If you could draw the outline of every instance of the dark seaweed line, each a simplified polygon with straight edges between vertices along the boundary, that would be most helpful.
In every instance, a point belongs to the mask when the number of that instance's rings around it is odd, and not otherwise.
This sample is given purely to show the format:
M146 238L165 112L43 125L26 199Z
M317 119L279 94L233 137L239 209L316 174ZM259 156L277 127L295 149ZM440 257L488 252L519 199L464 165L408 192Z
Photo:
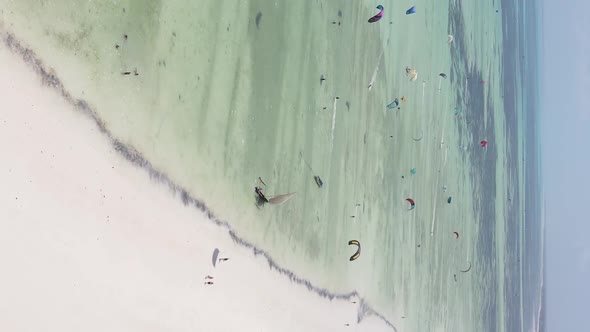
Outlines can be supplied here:
M360 295L356 290L346 293L332 293L328 289L315 286L308 280L297 275L292 271L277 264L268 252L257 247L253 244L237 235L230 224L226 221L220 220L206 205L203 201L193 197L182 187L173 182L167 175L157 169L138 151L132 146L125 144L116 138L106 127L105 123L86 101L73 97L66 89L57 75L47 68L38 56L30 49L26 47L11 33L5 32L2 37L4 43L10 51L20 56L40 77L43 85L55 89L70 104L77 110L90 117L101 132L108 138L114 149L130 162L148 173L151 180L167 186L175 196L179 194L183 204L193 206L206 215L208 219L217 225L228 230L228 234L235 243L253 252L254 256L262 255L266 260L271 270L275 270L282 275L287 276L291 282L304 286L310 291L321 297L331 300L350 300L356 297L361 301L357 313L357 323L361 322L365 317L373 315L379 318L388 326L397 332L396 327L383 315L374 310Z

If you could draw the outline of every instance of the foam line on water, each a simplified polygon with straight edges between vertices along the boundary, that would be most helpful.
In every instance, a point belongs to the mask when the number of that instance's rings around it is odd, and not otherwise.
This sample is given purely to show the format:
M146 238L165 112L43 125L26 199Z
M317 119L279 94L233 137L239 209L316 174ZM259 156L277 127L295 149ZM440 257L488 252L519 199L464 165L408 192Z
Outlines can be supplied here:
M368 88L369 92L371 90L376 80L380 65L381 59L384 53L384 50L383 50L380 55L377 61L377 64L374 71L370 82Z
M336 119L337 105L338 99L336 98L334 98L333 107L332 123L331 130L331 146L333 146L334 139L334 135L336 124Z

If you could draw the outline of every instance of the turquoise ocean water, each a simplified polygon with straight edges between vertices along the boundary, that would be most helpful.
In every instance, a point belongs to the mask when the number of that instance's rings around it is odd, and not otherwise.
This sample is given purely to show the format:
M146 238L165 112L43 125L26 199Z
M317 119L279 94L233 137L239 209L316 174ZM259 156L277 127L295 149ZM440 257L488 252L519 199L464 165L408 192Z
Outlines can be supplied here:
M68 1L1 1L2 26L35 51L61 77L70 93L92 105L118 139L135 147L154 165L234 227L239 235L270 253L278 263L317 285L338 293L357 290L379 313L410 331L526 331L536 312L540 281L540 229L534 211L539 211L535 105L536 33L536 9L523 1L352 2L348 1L111 1L75 3ZM296 197L281 206L256 207L253 188L263 180L267 194L297 192ZM349 263L351 238L361 241L362 259ZM372 25L367 22L381 3L385 8L384 19ZM412 83L406 75L406 66L417 69L419 78ZM387 103L404 96L400 109L386 110ZM312 176L320 175L325 187L317 188ZM405 9L416 4L418 13L405 16ZM408 211L407 197L416 200L416 209ZM485 150L478 145L484 139L490 143ZM447 34L453 34L454 42L447 44Z

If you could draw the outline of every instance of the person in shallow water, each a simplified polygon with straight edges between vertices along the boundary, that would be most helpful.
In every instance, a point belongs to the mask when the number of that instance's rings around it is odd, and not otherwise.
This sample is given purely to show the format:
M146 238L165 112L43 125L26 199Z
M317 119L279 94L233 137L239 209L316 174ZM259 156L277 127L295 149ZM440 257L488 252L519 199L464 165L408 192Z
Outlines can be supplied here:
M269 202L265 195L264 194L261 187L255 187L255 192L262 201L267 203Z

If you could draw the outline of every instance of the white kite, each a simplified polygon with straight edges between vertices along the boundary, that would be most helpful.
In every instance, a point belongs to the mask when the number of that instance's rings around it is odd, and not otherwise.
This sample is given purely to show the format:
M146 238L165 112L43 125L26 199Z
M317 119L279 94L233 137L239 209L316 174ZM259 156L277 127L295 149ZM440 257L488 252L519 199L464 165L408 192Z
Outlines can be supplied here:
M406 75L409 77L410 81L416 81L418 77L418 74L416 69L413 69L409 67L406 67Z

